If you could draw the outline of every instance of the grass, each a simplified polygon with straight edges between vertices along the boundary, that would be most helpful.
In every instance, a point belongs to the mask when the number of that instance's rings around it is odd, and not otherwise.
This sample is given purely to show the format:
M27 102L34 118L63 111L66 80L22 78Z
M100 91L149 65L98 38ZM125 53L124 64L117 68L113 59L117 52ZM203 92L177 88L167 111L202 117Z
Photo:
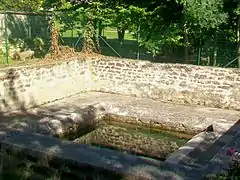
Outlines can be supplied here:
M136 39L134 38L132 34L126 31L125 36L125 38L122 44L120 44L117 37L117 33L116 28L108 28L110 27L104 29L104 37L106 37L106 42L100 40L101 52L101 54L108 56L119 56L119 55L124 58L130 58L135 59L137 58L138 46ZM0 54L0 68L10 67L15 66L20 66L36 64L36 62L40 60L39 58L36 58L24 61L19 61L13 60L9 58L8 63L7 65L6 61L6 57L2 54ZM79 40L77 30L69 30L65 32L64 31L62 38L61 37L62 43L61 41L62 45L72 47ZM148 55L145 49L140 48L140 58L143 59L147 59L151 60L152 56ZM76 50L79 51L81 50L81 46L83 39L81 39L78 45Z
M136 59L137 55L138 47L136 39L134 38L132 34L127 31L126 31L124 40L121 46L118 40L116 28L111 28L107 27L104 31L104 37L106 37L107 44L103 41L100 42L101 50L102 54L108 56L119 56L119 55L124 58L129 58ZM13 60L9 58L8 63L7 65L6 60L6 59L5 55L1 54L0 55L0 68L10 67L15 66L19 66L35 64L35 63L40 60L36 58L29 60L23 61L19 61ZM62 41L62 45L65 45L71 47L79 40L77 30L69 30L65 32L64 32L61 39ZM147 59L152 58L148 55L144 56L140 56L142 60L143 59ZM143 54L147 54L145 49L140 49L140 53ZM80 45L77 46L79 46L77 51L81 50ZM112 51L113 48L116 52ZM82 42L79 43L82 44Z
M64 32L63 31L62 37L78 37L78 33L77 30L68 30Z
M23 61L19 61L15 60L17 61L10 59L8 61L8 65L6 62L5 58L0 58L0 68L15 67L29 65L37 64L37 63L41 62L41 59L36 59L36 58Z
M108 27L103 31L103 35L106 39L106 42L100 39L101 52L103 55L110 56L119 56L119 55L124 58L129 58L136 59L137 57L138 47L137 40L134 38L132 34L127 31L126 31L124 40L122 44L119 43L116 28L112 28ZM64 32L62 37L63 41L64 44L72 47L72 45L76 43L78 41L77 32L75 29L73 32L73 39L72 36L72 31L70 30L65 32ZM147 53L146 49L140 48L140 54L141 59L147 59L151 60L153 58ZM78 43L81 44L82 42Z
M117 30L112 28L106 28L103 33L106 38L107 36L107 39L118 39L117 32ZM125 35L124 39L127 40L131 40L136 41L136 38L134 38L133 34L132 34L127 31L125 34Z
M104 29L103 33L106 38L107 36L107 39L115 39L119 38L117 36L117 32L116 28L112 28L108 27ZM62 37L78 37L78 33L76 29L74 30L68 30L64 32L63 31ZM136 40L131 33L127 32L125 34L125 40L133 40L137 41Z

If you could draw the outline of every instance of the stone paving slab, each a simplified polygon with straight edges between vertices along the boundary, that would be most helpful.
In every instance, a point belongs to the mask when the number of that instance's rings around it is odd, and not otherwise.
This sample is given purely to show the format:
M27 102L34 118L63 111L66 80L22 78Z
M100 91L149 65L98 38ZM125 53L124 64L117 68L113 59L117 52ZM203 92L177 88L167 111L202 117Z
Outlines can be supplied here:
M193 143L196 145L186 144L190 150L179 155L184 155L184 158L177 158L178 163L164 163L162 170L161 176L165 173L164 177L172 173L177 174L174 172L183 173L188 172L189 176L192 172L199 171L207 163L211 160L221 147L231 140L240 129L239 123L235 123L240 119L240 112L236 111L212 108L200 107L191 107L187 106L163 103L159 101L155 101L150 99L132 97L96 92L89 92L76 95L71 97L47 104L37 108L29 110L23 113L23 115L16 114L11 116L2 114L0 122L1 130L6 129L17 129L22 130L26 133L31 133L36 132L47 135L60 134L68 127L72 125L91 120L97 117L101 117L106 114L113 114L123 116L134 117L136 121L141 120L145 121L149 120L167 125L178 127L179 129L201 131L211 125L212 125L216 137L212 138L209 137L200 139ZM15 143L11 143L3 138L0 133L0 141L15 147L21 142L21 138L31 141L39 137L33 136L28 138L23 135L19 138L14 139L9 138ZM231 133L220 140L219 146L212 147L216 141L220 139L223 135L231 126ZM24 140L21 147L29 147ZM159 174L159 166L154 173ZM213 159L210 164L215 167ZM18 137L14 132L14 137ZM204 156L204 154L209 154L209 156ZM165 166L168 169L164 170ZM57 142L61 144L61 141Z
M240 117L240 112L236 111L212 108L200 107L191 107L187 106L163 103L159 101L143 98L130 97L126 96L96 92L89 92L77 95L41 106L37 108L29 110L19 115L18 113L9 115L10 114L3 114L0 121L0 127L3 128L22 129L25 131L32 131L50 135L51 134L60 134L68 130L68 128L75 124L88 121L97 117L100 117L107 113L115 115L133 117L133 121L149 122L149 120L158 124L175 129L189 132L191 131L198 132L202 131L212 124L214 132L222 133L229 129Z
M55 102L57 103L48 104L47 107L59 107L65 109L70 107L74 107L81 108L91 105L95 107L103 107L106 113L118 115L123 116L128 116L143 120L150 120L164 124L171 125L183 130L186 129L194 129L198 131L203 130L212 124L215 132L224 132L230 128L234 123L240 119L240 112L231 110L212 108L202 107L198 106L194 107L165 103L158 101L153 100L146 98L141 98L112 94L97 92L89 92L81 94L65 99Z
M185 165L202 168L205 168L207 164L209 164L211 161L214 162L213 159L217 159L214 157L220 152L225 152L225 146L230 146L228 145L236 141L236 136L240 131L240 121L238 121L227 131L224 133L218 134L220 133L210 132L203 132L195 136L188 142L177 151L172 154L166 161L167 162L176 163L180 164ZM222 161L224 164L228 164L228 161ZM240 142L240 138L238 141ZM218 166L217 163L216 166Z
M128 154L111 150L98 148L72 142L68 141L63 141L59 139L48 136L38 134L34 133L27 133L16 131L6 132L2 131L0 134L0 143L2 147L15 152L19 152L37 158L43 158L49 160L49 161L58 159L61 160L67 164L69 163L74 164L80 167L83 165L89 165L94 167L103 168L112 171L120 173L127 176L133 176L139 179L152 179L150 180L168 179L179 180L197 178L199 173L202 171L185 166L178 166L173 164L163 165L163 163L159 161L147 158L137 156L133 156Z

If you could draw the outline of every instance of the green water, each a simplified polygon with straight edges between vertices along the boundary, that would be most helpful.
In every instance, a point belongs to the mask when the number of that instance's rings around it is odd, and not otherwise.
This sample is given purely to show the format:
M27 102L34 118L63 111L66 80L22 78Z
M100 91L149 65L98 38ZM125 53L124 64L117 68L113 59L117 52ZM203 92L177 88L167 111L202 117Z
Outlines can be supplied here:
M100 125L94 130L75 139L74 141L77 142L94 146L122 151L132 154L150 157L153 158L163 160L172 153L187 142L192 136L180 133L158 130L160 129L155 129L148 127L144 127L136 125L121 123L108 120L102 120Z

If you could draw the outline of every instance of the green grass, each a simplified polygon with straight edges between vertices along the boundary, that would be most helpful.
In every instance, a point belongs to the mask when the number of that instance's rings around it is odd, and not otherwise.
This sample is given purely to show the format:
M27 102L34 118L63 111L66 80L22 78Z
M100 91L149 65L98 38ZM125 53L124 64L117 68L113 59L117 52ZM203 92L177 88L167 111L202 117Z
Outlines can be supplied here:
M137 57L138 46L137 43L136 39L134 38L132 34L127 31L126 31L124 40L122 44L120 44L118 40L117 30L116 28L106 27L103 32L103 36L106 38L106 42L102 41L101 42L101 52L103 55L110 56L118 56L118 54L122 57L127 58L131 58L136 59ZM71 39L72 35L72 31L71 30L67 30L69 31L64 32L62 38L64 39L64 43L67 45L72 46L72 44L77 42L78 38L77 37L77 32L75 29L73 32L73 38L75 39ZM147 54L145 49L140 49L140 53L145 54ZM118 53L116 53L111 49L113 49ZM147 57L141 57L144 58L149 58Z
M121 46L118 40L116 28L112 28L108 27L104 29L104 35L106 38L107 43L106 43L102 41L101 44L101 52L103 55L110 56L118 56L119 53L121 57L126 58L130 58L135 59L137 58L137 54L138 46L136 40L131 33L127 32L125 34L125 38ZM30 64L34 64L39 59L35 58L30 60L22 61L16 61L9 58L8 63L7 65L6 62L6 57L1 52L0 57L0 68L10 67L15 66L22 66ZM74 30L69 30L63 33L62 38L62 45L65 45L71 47L78 41L78 34L76 29ZM143 54L147 54L145 49L140 49L140 53ZM148 54L146 57L140 56L143 59L148 59ZM77 51L80 51L80 47L79 45ZM116 53L111 49L113 49L118 53Z
M110 28L108 27L104 29L104 33L103 31L105 37L107 37L107 39L116 39L118 38L117 33L117 32L116 28ZM78 37L78 34L76 29L74 30L68 30L65 32L63 32L62 37ZM125 34L125 40L136 40L131 33L127 32Z
M6 59L5 58L1 58L0 56L0 68L3 68L11 66L17 66L24 65L24 62L22 61L16 61L9 59L7 64L6 62Z
M8 65L6 62L5 58L0 58L0 68L14 67L21 66L36 64L38 62L42 60L40 59L31 59L24 61L20 61L9 59L8 61Z
M78 37L78 33L77 30L68 30L65 32L63 32L62 37Z
M117 32L117 30L113 28L107 28L103 31L105 32L103 33L106 38L109 39L118 39ZM135 39L132 34L128 32L126 32L125 35L124 40L132 40L136 41L136 37Z

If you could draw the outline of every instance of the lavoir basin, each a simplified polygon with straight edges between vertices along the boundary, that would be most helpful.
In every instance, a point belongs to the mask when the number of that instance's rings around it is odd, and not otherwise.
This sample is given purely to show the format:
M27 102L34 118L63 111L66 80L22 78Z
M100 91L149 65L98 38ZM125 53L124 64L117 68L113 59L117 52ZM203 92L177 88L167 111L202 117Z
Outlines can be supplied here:
M124 122L115 121L109 117L105 117L92 123L78 128L76 132L67 134L61 138L71 140L78 143L85 144L102 148L106 148L124 152L129 154L147 157L163 161L172 153L174 152L182 146L189 140L194 136L183 132L166 131L155 127L147 126L143 126L135 124L123 123Z

